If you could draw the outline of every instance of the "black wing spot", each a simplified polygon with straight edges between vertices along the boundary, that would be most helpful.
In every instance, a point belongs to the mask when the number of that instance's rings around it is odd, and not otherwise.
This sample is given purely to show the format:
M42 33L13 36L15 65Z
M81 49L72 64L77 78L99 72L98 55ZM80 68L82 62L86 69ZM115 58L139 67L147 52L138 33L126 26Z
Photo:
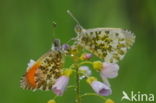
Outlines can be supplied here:
M109 31L105 31L106 34L109 34L111 32Z
M91 35L93 35L93 32L90 32Z
M115 33L116 36L119 36L119 33Z
M96 35L101 34L101 31L95 31Z

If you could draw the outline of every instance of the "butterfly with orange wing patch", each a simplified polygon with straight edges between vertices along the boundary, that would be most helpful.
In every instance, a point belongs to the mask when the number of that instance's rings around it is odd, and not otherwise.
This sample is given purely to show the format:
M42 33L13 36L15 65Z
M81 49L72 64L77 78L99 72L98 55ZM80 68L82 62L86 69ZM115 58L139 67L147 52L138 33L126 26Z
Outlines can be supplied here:
M55 39L53 44L52 49L43 55L36 61L30 60L30 64L29 62L28 65L26 72L22 77L22 78L20 82L21 87L24 89L37 90L35 89L44 90L50 90L58 77L60 77L64 62L64 52L68 49L64 48L66 46L61 45L60 40L56 39Z

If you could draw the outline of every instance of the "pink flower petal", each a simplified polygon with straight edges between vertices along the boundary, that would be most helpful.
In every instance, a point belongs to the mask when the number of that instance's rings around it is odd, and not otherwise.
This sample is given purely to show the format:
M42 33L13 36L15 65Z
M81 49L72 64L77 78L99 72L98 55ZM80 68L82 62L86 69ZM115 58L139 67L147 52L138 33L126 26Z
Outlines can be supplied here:
M93 81L91 84L91 86L96 93L103 96L108 96L112 94L112 92L111 88L107 85L101 82L97 81Z
M105 62L104 64L103 62L103 67L101 71L101 76L105 76L104 77L109 78L114 78L118 76L118 72L119 68L118 64L110 63ZM103 77L102 77L102 78L103 78Z
M56 95L61 96L63 95L65 89L68 84L69 80L69 77L65 76L63 76L59 77L56 81L56 83L52 86L52 90Z

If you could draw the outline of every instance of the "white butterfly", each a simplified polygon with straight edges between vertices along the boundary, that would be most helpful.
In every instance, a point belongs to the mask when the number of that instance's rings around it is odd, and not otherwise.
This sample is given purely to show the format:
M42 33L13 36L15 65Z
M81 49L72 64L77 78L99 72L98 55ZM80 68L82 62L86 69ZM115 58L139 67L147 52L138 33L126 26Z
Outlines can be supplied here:
M135 35L132 33L126 30L119 28L98 28L88 29L84 29L77 20L72 14L70 11L67 11L67 12L77 23L77 25L75 27L75 32L77 33L77 37L75 39L75 44L80 46L89 51L98 57L102 59L106 62L111 62L115 63L122 59L124 59L123 58L127 51L133 44L135 41Z

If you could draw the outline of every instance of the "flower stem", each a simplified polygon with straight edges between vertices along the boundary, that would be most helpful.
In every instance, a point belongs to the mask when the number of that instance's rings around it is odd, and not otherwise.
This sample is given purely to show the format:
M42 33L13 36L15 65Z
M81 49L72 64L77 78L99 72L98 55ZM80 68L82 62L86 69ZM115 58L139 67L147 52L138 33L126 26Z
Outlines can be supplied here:
M106 98L95 93L86 93L82 95L79 97L91 96L95 96L99 97L103 100L104 100L105 102Z
M67 87L68 89L71 88L76 88L76 86L75 85L71 85Z
M91 64L92 66L93 62L89 61L84 61L79 64L80 66L86 64Z
M75 65L76 71L76 83L77 87L76 90L76 103L81 103L80 94L80 83L79 74L78 67L79 66Z

